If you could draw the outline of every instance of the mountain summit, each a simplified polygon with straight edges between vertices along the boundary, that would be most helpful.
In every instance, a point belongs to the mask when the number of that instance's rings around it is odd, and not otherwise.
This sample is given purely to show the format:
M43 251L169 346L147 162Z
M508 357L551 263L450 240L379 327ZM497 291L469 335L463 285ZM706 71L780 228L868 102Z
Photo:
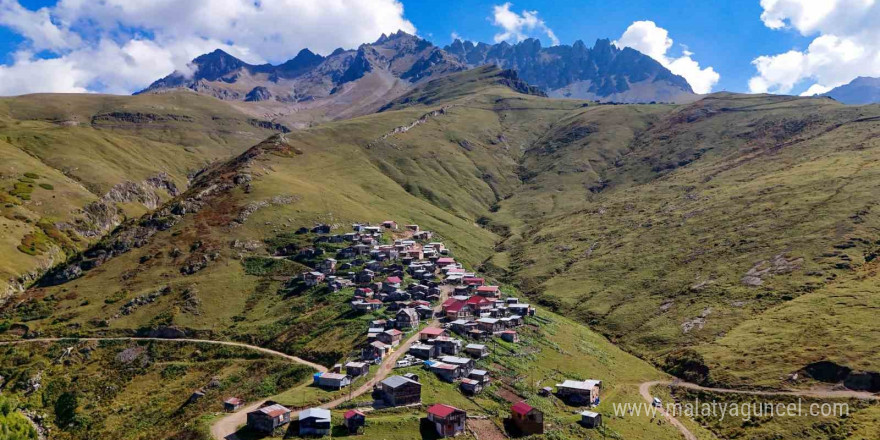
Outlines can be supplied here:
M355 116L375 111L428 79L488 64L517 71L520 79L539 88L552 97L556 97L622 102L672 102L691 101L696 97L685 79L672 73L650 57L630 48L619 49L607 39L599 39L591 49L581 42L544 48L537 39L528 39L513 45L504 42L493 45L457 40L442 49L419 37L398 31L352 50L338 49L325 57L303 48L293 59L278 65L255 65L247 63L219 49L193 59L193 74L175 72L155 82L139 93L157 93L183 88L232 102L243 110L262 118L277 119L287 124L296 125Z
M845 104L860 105L875 103L880 103L880 78L870 77L858 77L849 83L835 88L821 95L829 97Z
M591 49L579 40L572 45L561 45L544 48L538 39L527 39L514 45L504 42L493 45L457 40L443 49L470 66L492 63L500 67L517 70L522 79L545 90L552 97L557 97L622 102L647 102L654 101L673 102L693 100L695 96L690 86L684 78L674 74L650 57L630 48L619 49L608 39L598 39Z

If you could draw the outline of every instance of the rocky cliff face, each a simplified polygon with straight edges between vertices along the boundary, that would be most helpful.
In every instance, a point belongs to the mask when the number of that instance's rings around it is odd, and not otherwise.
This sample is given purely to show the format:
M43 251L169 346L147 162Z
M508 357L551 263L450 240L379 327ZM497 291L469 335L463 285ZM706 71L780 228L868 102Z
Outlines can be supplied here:
M383 35L374 43L361 45L357 50L338 49L325 57L304 49L294 58L279 65L251 65L220 50L197 57L192 64L197 68L191 76L177 71L155 82L139 93L155 93L177 88L185 88L226 100L257 102L270 101L293 103L324 99L340 90L340 86L363 79L372 73L405 80L410 83L415 83L434 76L466 69L465 64L447 54L427 41L402 31L389 36Z
M114 191L110 199L139 199L152 188L161 187L177 196L160 206L158 199L150 199L155 202L154 211L136 220L130 220L114 230L95 245L64 264L56 267L38 280L38 284L44 286L61 284L79 277L88 271L100 266L110 259L147 244L156 233L171 228L185 216L195 214L218 196L236 187L245 187L251 182L251 176L244 171L253 160L267 153L278 152L285 154L296 154L284 140L283 135L277 135L256 146L234 159L203 172L196 176L192 185L183 193L179 195L173 184L160 178L147 179L138 190L127 184ZM188 263L181 271L188 274L196 272L215 259L216 255L212 250L207 249L197 254L198 258ZM291 200L280 200L276 203L289 203ZM107 212L114 211L108 207Z
M504 42L492 45L457 40L443 50L471 67L486 64L494 64L503 68L516 70L524 81L541 88L551 96L621 102L680 101L693 99L693 91L685 79L672 73L655 60L631 48L619 49L607 39L599 39L591 49L580 40L571 45L561 45L544 48L538 39L528 39L514 45Z
M436 77L488 64L516 71L522 81L537 87L550 96L620 102L681 101L693 100L696 96L685 79L672 73L650 57L630 48L619 49L607 39L601 39L590 49L580 40L570 46L562 45L545 48L534 38L512 45L506 42L493 45L456 41L442 49L420 38L400 31L353 50L338 49L325 57L304 49L294 58L280 65L250 65L220 50L199 57L192 61L197 70L190 76L177 72L157 81L140 93L155 93L177 88L185 88L226 100L256 102L273 102L293 105L331 99L340 92L355 89L362 83L362 95L375 99L378 93L386 104L409 90L411 86ZM357 97L348 96L346 102L357 101ZM404 86L390 87L394 81Z

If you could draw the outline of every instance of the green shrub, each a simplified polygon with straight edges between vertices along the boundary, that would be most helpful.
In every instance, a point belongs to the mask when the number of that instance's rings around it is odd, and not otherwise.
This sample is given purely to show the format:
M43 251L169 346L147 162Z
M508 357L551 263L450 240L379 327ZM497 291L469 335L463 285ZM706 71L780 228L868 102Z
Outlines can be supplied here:
M33 179L37 179L41 177L37 174L32 172L27 172L23 174L26 178Z
M46 183L41 183L37 185L46 190L54 190L54 186L50 184Z
M34 440L38 438L36 430L26 418L16 411L18 405L12 400L0 395L0 438L7 440Z
M107 304L112 304L124 299L125 299L128 294L129 293L125 290L120 290L116 292L105 298L104 302Z

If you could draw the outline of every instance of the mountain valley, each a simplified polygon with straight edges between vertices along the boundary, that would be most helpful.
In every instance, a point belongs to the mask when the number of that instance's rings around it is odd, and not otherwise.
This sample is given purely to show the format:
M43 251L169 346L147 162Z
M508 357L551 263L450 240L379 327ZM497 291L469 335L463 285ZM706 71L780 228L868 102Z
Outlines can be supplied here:
M657 69L611 77L587 69L550 76L522 67L529 55L553 61L540 66L551 71L567 56L635 58L632 50L615 51L601 40L591 51L582 44L560 47L458 45L443 50L403 33L324 58L307 51L281 66L252 66L218 52L200 57L198 79L171 75L135 97L33 95L1 100L0 145L4 150L3 178L4 278L11 278L0 317L3 339L170 336L241 342L293 354L328 366L348 359L365 341L365 316L350 316L349 290L300 292L290 286L307 268L284 251L303 246L294 230L321 224L341 233L355 223L379 224L390 219L432 231L465 267L480 271L538 306L555 322L532 340L568 363L590 362L592 370L617 380L613 400L640 401L635 384L674 376L699 384L743 390L842 388L869 393L880 392L880 360L873 314L880 306L877 188L880 183L880 105L847 106L828 98L714 93L688 103L615 104L576 99L605 96L628 101L617 85L659 81L690 94L678 80ZM823 438L824 433L869 433L879 425L877 405L864 404L852 420L817 421L795 438ZM674 438L679 434L669 424L608 422L624 438ZM235 351L221 362L230 376L254 361ZM714 438L728 428L687 422L700 438ZM773 438L779 419L738 430ZM201 367L189 366L186 387L207 377ZM551 377L570 367L525 365ZM247 380L248 393L264 398L284 391L264 392ZM260 374L290 386L261 363ZM185 364L189 362L165 355L160 362ZM827 377L817 365L844 372ZM560 439L583 435L559 429ZM9 356L26 358L19 346ZM56 357L55 346L39 356Z

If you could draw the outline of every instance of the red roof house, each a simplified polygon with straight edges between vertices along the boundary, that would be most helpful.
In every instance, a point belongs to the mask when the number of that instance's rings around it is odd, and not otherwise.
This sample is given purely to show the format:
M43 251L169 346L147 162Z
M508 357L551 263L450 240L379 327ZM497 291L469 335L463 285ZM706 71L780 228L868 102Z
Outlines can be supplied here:
M479 286L484 284L484 278L478 277L465 277L463 280L464 283L469 286Z
M453 437L464 432L467 413L460 409L448 405L440 404L436 404L428 408L427 413L427 419L435 424L438 434L443 437Z
M525 401L521 401L511 406L511 419L513 423L524 435L543 434L543 413L539 410L526 403Z

